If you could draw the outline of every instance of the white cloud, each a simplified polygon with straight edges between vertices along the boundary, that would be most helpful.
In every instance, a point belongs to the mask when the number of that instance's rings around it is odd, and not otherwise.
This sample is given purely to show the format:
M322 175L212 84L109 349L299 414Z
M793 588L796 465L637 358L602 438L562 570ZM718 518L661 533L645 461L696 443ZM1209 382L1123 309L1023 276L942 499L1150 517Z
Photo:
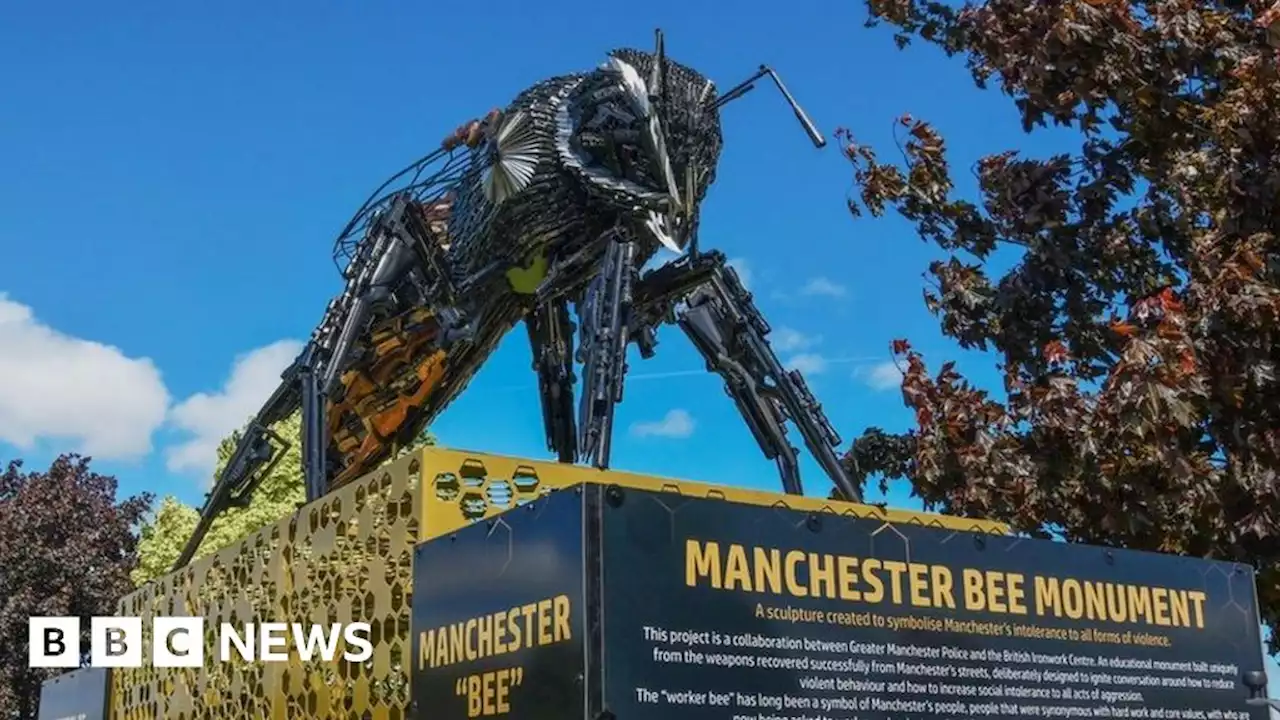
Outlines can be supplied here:
M743 287L749 290L752 286L753 276L749 262L744 258L733 258L728 260L726 264L735 271Z
M216 463L218 446L225 437L241 427L260 409L261 405L279 385L281 373L291 364L302 348L302 344L292 340L283 340L239 356L234 361L228 378L221 389L212 393L196 393L174 406L170 414L170 423L191 437L171 447L166 451L166 466L172 472L195 472L211 478Z
M835 298L844 297L847 293L846 287L824 277L815 277L807 282L800 290L800 294L806 296L817 296Z
M903 375L895 363L891 361L886 361L872 366L858 368L854 373L855 378L861 379L874 390L883 391L900 387Z
M810 336L797 330L785 326L773 329L769 337L770 344L778 352L785 353L803 351L821 342L821 336Z
M71 441L79 452L101 459L127 460L141 457L151 452L153 432L163 423L169 397L160 373L150 358L131 358L118 348L64 334L39 321L30 308L0 295L0 440L26 450L43 440Z
M803 353L791 357L785 364L788 369L799 370L802 374L811 375L816 375L825 371L828 365L827 361L822 355L814 353Z
M632 434L637 437L687 438L693 434L695 427L694 419L687 411L680 409L672 409L661 420L655 421L633 423L630 429Z

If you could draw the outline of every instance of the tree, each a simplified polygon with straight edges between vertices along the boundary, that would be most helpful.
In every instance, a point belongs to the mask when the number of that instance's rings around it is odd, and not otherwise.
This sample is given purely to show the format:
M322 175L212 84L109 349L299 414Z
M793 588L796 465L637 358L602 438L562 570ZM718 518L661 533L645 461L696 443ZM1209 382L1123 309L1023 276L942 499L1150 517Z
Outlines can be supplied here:
M305 502L305 487L301 461L301 429L300 414L295 414L272 429L290 444L283 456L254 492L247 507L227 509L214 521L194 557L202 557L229 545L243 537L292 513ZM171 496L162 499L153 516L141 529L139 548L140 561L132 577L140 585L168 573L197 525L200 511ZM233 453L243 431L237 431L221 442L213 478L218 477ZM425 429L415 442L397 451L396 458L423 446L436 444L435 436Z
M898 436L872 428L856 441L847 459L858 474L909 479L916 493L933 509L1006 521L1019 530L1042 535L1054 531L1064 539L1248 562L1258 567L1261 613L1270 625L1280 618L1280 537L1277 471L1280 467L1280 242L1280 82L1277 78L1280 6L1262 2L1194 3L1187 0L1070 0L1042 3L1000 0L960 8L921 0L867 0L872 24L889 23L901 48L918 38L965 59L980 89L993 81L1012 99L1028 133L1052 123L1079 131L1079 151L1039 160L1008 151L983 159L975 169L980 195L977 203L955 197L943 139L926 121L901 118L903 163L888 165L846 131L839 133L859 188L851 212L896 210L948 256L932 265L925 300L946 334L964 348L995 351L1006 397L997 399L945 363L934 375L905 339L891 348L904 371L903 398L916 417L915 428ZM985 265L997 247L1015 247L1022 259L999 278Z
M1037 3L997 0L963 8L919 0L867 0L873 18L893 25L898 43L922 40L965 59L980 88L993 81L1011 97L1027 131L1052 123L1079 131L1078 152L1038 160L1009 152L986 157L976 168L980 198L957 199L943 138L926 122L904 117L904 161L889 165L846 132L841 137L860 189L850 211L878 215L892 207L950 257L933 264L925 301L960 347L994 351L1004 382L1000 399L966 380L950 362L931 374L923 356L902 339L891 347L904 369L903 399L916 416L915 428L897 436L872 428L856 441L847 459L859 476L906 477L926 504L948 512L1003 520L1026 532L1082 541L1244 561L1258 566L1263 620L1280 620L1280 504L1276 503L1280 448L1280 241L1280 81L1277 74L1280 6L1253 0L1214 4L1175 0L1065 0ZM107 567L112 555L85 555L115 533L95 512L127 516L109 492L77 506L75 472L55 465L38 480L24 480L12 464L0 484L0 633L22 638L26 615L49 610L10 609L30 582L64 589L42 595L76 610L90 607L64 569L30 572L45 561L15 523L49 534L83 533L62 556ZM278 493L263 487L248 510L231 510L200 550L203 554L289 512L302 497L296 442L280 468ZM162 545L191 514L167 497L142 544ZM997 247L1015 247L1022 255L1014 268L994 278L985 264ZM43 483L46 490L29 491L23 516L8 487ZM12 680L10 646L0 644L0 667L11 687L32 687Z
M117 601L133 588L129 575L137 563L137 541L134 532L152 500L146 494L116 501L117 479L90 471L90 459L71 454L58 457L45 472L23 472L21 460L11 461L0 477L0 636L7 640L0 643L0 718L35 719L42 682L63 670L28 668L28 618L35 616L74 616L82 619L81 647L87 651L89 619L96 615L115 615Z
M438 440L434 434L428 429L424 428L412 442L405 446L397 449L393 456L393 460L420 449L438 445Z

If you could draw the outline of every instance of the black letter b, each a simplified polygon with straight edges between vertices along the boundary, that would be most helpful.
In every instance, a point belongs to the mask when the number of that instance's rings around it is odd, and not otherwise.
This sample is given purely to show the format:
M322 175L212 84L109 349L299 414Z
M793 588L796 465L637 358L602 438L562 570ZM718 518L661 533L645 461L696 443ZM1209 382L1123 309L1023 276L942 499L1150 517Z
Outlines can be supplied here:
M59 656L66 651L65 636L63 630L59 628L44 628L44 654L47 656Z

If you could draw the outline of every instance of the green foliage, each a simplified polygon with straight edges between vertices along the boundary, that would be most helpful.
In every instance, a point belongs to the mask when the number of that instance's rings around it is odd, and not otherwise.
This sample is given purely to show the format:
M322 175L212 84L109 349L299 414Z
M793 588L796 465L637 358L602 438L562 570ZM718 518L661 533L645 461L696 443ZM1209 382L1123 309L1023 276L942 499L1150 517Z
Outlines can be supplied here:
M433 446L438 444L437 438L428 429L424 429L413 442L398 450L393 454L393 458L397 459L409 453L424 447Z
M289 443L289 448L255 491L248 507L227 509L213 523L195 556L199 558L227 546L241 538L292 513L306 501L301 459L301 429L300 414L295 414L272 429ZM139 585L167 574L197 525L200 511L167 495L161 502L153 517L143 525L138 549L140 561L131 578ZM220 474L234 451L242 433L238 431L220 443L214 479ZM399 457L420 447L436 444L436 438L428 431L424 431L415 442L398 451L393 457Z
M172 496L164 496L151 519L142 526L139 541L139 561L131 576L132 580L139 585L166 574L176 560L185 542L197 525L199 514L195 508L184 504Z

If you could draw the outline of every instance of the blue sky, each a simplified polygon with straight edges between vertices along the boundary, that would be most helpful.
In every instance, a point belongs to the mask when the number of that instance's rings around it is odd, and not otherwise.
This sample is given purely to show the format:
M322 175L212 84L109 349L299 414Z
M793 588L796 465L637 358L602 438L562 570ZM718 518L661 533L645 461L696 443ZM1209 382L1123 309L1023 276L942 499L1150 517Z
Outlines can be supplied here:
M828 137L838 125L892 153L892 120L904 112L935 122L949 140L956 168L1008 147L1052 153L1063 136L1024 136L1008 99L975 90L961 62L925 47L899 53L886 30L864 30L862 2L745 3L730 13L716 3L497 2L448 6L388 2L168 3L140 0L127 3L52 2L13 4L0 25L0 437L0 458L20 456L36 467L61 450L91 451L98 469L118 474L124 492L146 491L200 501L215 440L253 412L341 283L329 255L333 238L371 189L463 122L509 101L520 89L545 76L592 67L616 46L651 47L653 27L665 28L668 53L730 87L763 62L774 66ZM992 379L990 363L959 355L922 306L920 274L935 254L898 218L853 221L844 209L850 174L834 143L821 152L810 145L779 96L764 86L726 109L726 148L718 179L704 208L702 243L720 248L743 270L789 361L810 371L810 383L847 441L869 425L900 430L911 420L885 366L891 339L905 336L937 362L953 357L978 380ZM721 389L675 327L664 330L656 359L635 362L627 399L619 410L614 466L637 471L771 489L779 483ZM446 446L547 458L525 336L510 336L467 392L433 427ZM806 460L809 492L825 494L829 485ZM911 505L904 489L896 488L889 502Z
M60 450L87 449L125 488L199 499L213 439L254 411L293 349L308 334L341 281L330 259L331 240L370 190L392 172L437 145L446 133L545 76L594 66L612 46L651 46L654 26L666 29L671 56L701 69L727 88L766 62L776 67L826 135L844 125L866 140L889 143L893 118L904 112L936 120L948 132L961 165L1022 138L1006 101L974 91L961 66L930 50L897 53L887 33L862 30L859 4L814 4L809 12L723 13L695 3L653 3L626 17L588 3L541 5L532 17L518 3L487 5L486 17L462 21L395 2L183 6L142 4L26 6L0 28L0 138L0 239L7 251L1 292L32 315L20 324L59 333L58 341L100 343L114 359L54 370L46 355L92 355L89 347L27 353L31 376L7 393L18 407L0 415L0 437L34 463ZM870 424L899 429L910 419L895 389L880 386L891 338L904 336L940 357L949 350L920 302L920 275L932 254L898 219L854 222L844 209L850 174L834 143L819 152L809 143L779 96L764 87L726 109L726 150L718 180L705 207L703 243L721 248L747 276L788 360L803 367L841 432L850 438ZM635 362L629 395L620 410L616 467L774 489L778 480L720 388L676 328L666 328L655 359ZM466 395L440 418L434 429L446 445L545 458L535 386L523 332L512 334ZM810 463L807 487L824 494L829 486Z

